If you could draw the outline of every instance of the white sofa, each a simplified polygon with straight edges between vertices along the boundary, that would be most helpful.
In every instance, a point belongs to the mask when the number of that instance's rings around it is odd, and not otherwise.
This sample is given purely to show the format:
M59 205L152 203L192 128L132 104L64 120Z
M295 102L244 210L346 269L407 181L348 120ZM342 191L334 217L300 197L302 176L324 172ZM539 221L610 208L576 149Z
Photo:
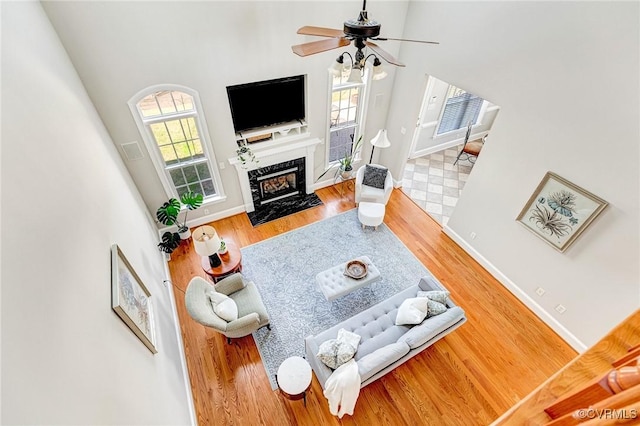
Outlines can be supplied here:
M384 301L316 335L308 336L305 340L306 359L310 364L323 388L333 370L320 361L316 355L320 344L327 340L336 338L339 329L343 328L361 336L361 341L354 358L356 360L361 378L361 388L387 373L419 353L464 323L466 319L464 311L453 303L449 297L447 301L447 312L425 319L422 323L414 326L402 325L394 325L398 308L406 298L416 297L418 291L445 290L443 286L429 275L420 279L419 283L406 289Z

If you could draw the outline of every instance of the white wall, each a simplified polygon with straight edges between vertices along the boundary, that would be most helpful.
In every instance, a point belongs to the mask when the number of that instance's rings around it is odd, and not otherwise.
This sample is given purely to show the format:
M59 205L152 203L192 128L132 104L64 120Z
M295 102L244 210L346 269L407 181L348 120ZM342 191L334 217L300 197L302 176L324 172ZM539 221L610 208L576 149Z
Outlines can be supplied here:
M400 57L408 66L397 73L388 126L390 139L402 141L407 151L385 150L382 154L398 174L407 158L409 135L401 136L400 127L408 127L420 105L420 94L415 89L427 72L500 105L501 111L448 226L477 258L484 261L519 297L578 349L592 344L640 305L639 248L639 84L639 3L630 2L410 2L404 37L439 40L442 44L432 50L419 45L403 44ZM550 170L607 200L611 205L564 254L557 252L514 220L545 173ZM553 308L562 303L568 310L561 316ZM548 292L541 298L534 293L539 285ZM475 240L470 239L470 232L478 234Z
M225 86L301 74L307 74L307 119L312 137L325 138L327 126L328 88L328 68L343 50L355 51L353 47L326 52L303 58L293 55L291 45L321 39L295 34L303 24L341 28L344 20L357 17L362 4L359 0L341 2L310 1L284 2L245 1L173 2L46 2L44 6L116 145L136 140L142 142L126 102L138 91L155 84L170 83L185 85L199 92L215 155L226 167L221 173L227 200L222 203L206 206L212 213L230 211L243 205L237 175L226 159L234 156L237 148ZM150 211L154 212L167 198L144 146L145 160L125 162ZM395 67L389 66L390 77L373 83L365 140L372 138L385 121ZM383 33L393 37L401 33L407 5L406 1L368 3L369 15L383 21ZM325 145L316 149L315 176L320 175L325 167ZM397 54L400 44L388 41L385 45L392 54ZM202 208L188 215L194 220L205 212ZM362 158L368 158L371 146L367 143ZM378 104L372 104L378 94Z
M36 2L2 2L2 318L2 424L145 424L190 424L190 405L183 373L169 292L162 284L164 273L161 257L155 246L157 239L156 230L111 140L40 4ZM127 327L111 309L110 246L117 242L152 294L152 302L155 310L158 354L153 355Z

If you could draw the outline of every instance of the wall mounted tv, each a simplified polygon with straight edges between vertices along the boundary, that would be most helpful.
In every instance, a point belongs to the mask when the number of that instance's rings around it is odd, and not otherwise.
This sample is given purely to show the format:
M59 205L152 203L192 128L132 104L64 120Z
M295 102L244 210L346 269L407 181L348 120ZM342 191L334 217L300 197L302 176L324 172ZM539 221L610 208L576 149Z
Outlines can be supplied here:
M231 86L227 86L227 90L235 131L239 132L251 129L305 119L305 75L295 76Z

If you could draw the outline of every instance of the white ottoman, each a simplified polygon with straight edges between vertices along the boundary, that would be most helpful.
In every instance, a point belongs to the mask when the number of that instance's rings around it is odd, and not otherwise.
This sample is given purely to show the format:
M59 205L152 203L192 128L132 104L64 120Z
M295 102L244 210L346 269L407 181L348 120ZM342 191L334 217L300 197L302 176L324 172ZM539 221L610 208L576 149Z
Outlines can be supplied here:
M377 231L377 228L383 221L385 213L385 205L380 203L368 202L359 202L358 213L358 219L362 224L363 230L367 226L373 226Z

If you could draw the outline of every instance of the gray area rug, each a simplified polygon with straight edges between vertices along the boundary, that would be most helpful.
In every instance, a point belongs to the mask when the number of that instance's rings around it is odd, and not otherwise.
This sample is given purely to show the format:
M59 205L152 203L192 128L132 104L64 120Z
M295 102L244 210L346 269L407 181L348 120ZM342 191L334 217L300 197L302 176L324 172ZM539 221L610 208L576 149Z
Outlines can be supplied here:
M357 209L342 214L269 239L242 249L243 261L243 275L258 287L271 319L271 331L264 327L253 334L273 389L277 388L275 378L279 365L287 358L295 355L304 356L304 338L309 335L316 334L382 301L404 289L417 283L420 277L427 275L428 271L391 231L383 223L376 231L369 227L363 230L357 218ZM316 286L315 277L319 272L362 255L367 255L380 271L383 279L329 303Z

